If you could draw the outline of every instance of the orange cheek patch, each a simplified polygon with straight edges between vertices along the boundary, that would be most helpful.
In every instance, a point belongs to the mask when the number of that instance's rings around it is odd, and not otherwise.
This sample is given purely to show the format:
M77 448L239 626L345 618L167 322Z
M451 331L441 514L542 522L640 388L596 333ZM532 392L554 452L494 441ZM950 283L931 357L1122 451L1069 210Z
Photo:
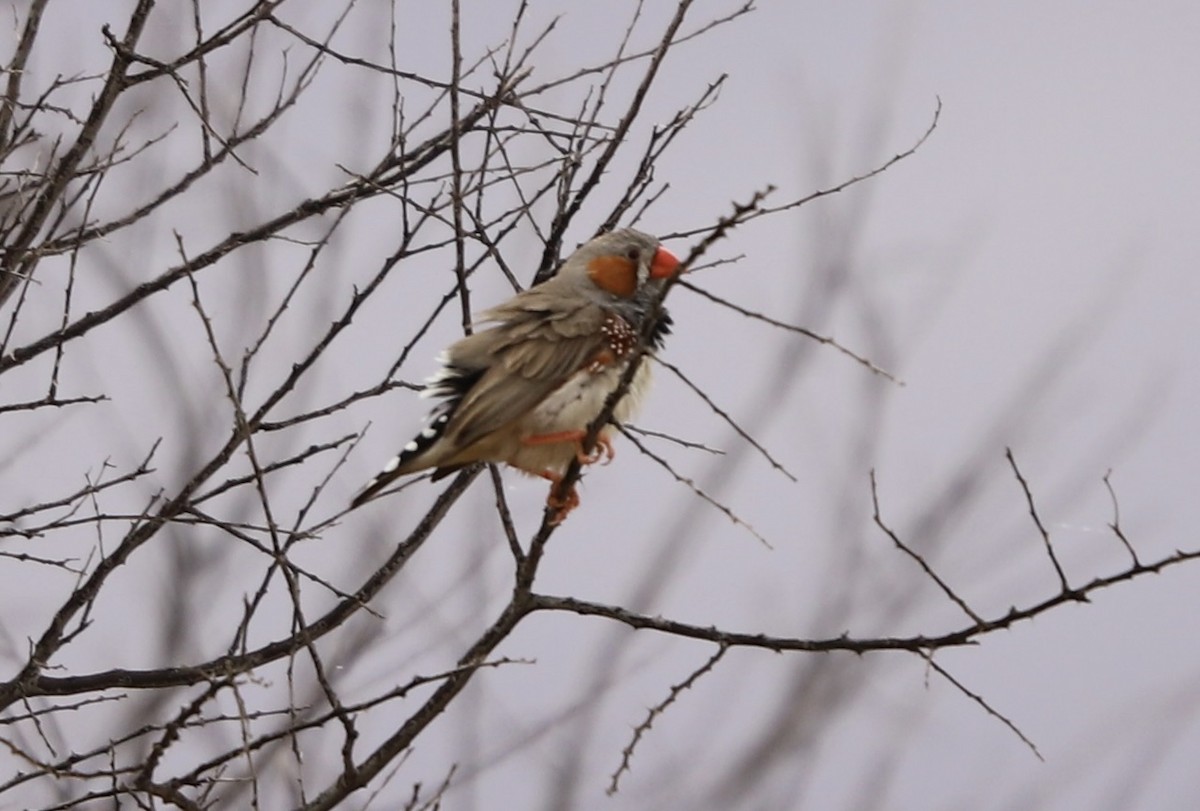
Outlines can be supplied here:
M602 289L615 295L627 298L632 296L636 289L637 279L636 266L631 260L620 256L602 256L590 261L588 265L588 275L595 284Z

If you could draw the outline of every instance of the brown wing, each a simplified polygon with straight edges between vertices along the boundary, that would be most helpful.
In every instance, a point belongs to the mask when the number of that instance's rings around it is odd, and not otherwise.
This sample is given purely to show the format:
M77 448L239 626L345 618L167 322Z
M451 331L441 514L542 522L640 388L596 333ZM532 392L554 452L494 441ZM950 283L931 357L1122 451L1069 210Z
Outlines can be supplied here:
M464 448L482 437L507 425L530 411L603 350L604 340L601 328L606 314L597 306L589 303L565 310L559 304L551 309L534 288L510 302L486 313L485 318L499 322L497 326L463 339L449 349L449 361L467 368L486 368L485 372L464 396L454 413L445 435L455 447Z

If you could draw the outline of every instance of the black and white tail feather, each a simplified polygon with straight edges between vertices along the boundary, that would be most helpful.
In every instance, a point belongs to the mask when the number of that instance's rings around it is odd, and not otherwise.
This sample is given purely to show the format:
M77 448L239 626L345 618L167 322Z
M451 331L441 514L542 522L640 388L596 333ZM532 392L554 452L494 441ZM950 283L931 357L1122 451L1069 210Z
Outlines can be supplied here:
M355 508L371 499L397 478L409 472L408 468L434 445L442 436L454 413L463 399L485 370L469 370L450 363L447 354L443 353L437 358L442 368L427 380L420 394L421 398L443 398L426 416L425 427L394 456L351 502L351 508ZM435 481L451 473L453 469L439 469L435 470L431 478Z

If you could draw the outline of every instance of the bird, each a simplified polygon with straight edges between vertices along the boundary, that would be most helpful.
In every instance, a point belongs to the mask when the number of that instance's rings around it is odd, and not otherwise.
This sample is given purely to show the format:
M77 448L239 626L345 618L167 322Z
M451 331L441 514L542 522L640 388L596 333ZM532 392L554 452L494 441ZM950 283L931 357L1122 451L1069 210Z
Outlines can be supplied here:
M486 326L456 341L439 356L440 370L427 380L421 396L439 400L426 419L425 427L352 499L352 510L373 498L397 478L432 468L434 481L467 466L483 462L501 463L552 482L547 502L556 524L580 503L573 487L559 499L555 491L572 461L608 463L615 456L608 424L601 430L590 454L582 446L589 425L597 418L633 358L644 329L648 329L647 353L661 348L673 321L657 301L667 280L678 273L681 261L654 237L628 227L604 233L585 243L566 259L552 277L479 314L474 322ZM642 362L611 416L619 424L634 415L649 386L650 365Z

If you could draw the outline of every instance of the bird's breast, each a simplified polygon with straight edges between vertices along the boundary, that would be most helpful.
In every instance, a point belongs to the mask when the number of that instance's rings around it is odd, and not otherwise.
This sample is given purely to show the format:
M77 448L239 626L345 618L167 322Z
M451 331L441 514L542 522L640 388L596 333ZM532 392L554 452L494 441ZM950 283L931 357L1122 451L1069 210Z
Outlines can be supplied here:
M604 364L592 363L575 373L541 402L532 412L529 427L532 433L549 433L584 429L599 415L610 393L616 389L628 365L628 359ZM649 385L650 375L648 358L641 363L626 393L614 408L613 416L619 423L633 416Z

